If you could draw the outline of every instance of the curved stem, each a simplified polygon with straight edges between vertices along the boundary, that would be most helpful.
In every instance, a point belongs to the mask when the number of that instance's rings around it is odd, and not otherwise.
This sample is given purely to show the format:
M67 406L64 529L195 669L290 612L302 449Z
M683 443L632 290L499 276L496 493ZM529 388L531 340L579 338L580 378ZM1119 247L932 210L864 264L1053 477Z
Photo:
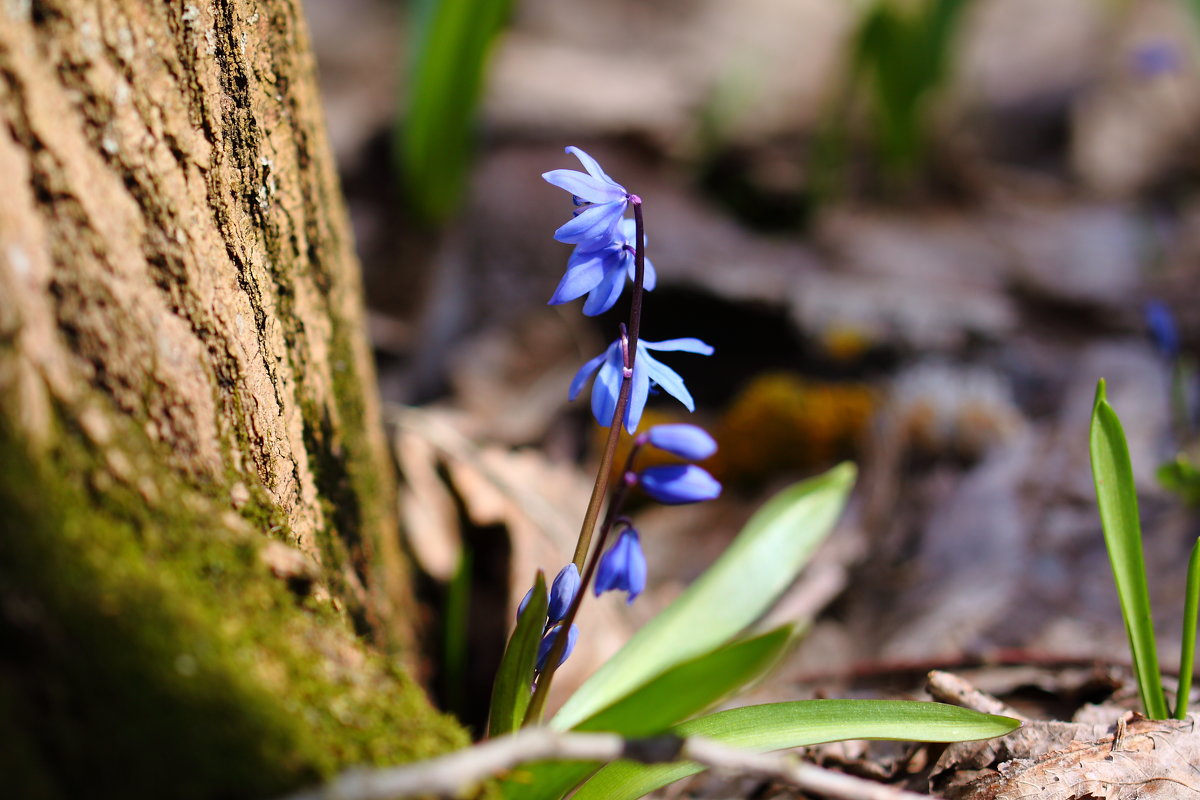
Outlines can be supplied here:
M632 375L640 332L641 314L643 305L645 264L645 237L642 199L636 195L631 195L630 202L634 209L635 227L635 276L628 329L628 345L625 366L626 370L605 447L598 470L596 479L583 521L572 560L582 573L600 511L602 502L607 493L611 469L630 396Z
M581 584L575 599L561 624L561 634L556 636L547 657L546 667L538 682L523 722L525 726L542 719L550 685L569 638L569 633L583 598L588 589L617 511L622 507L630 487L624 484L614 498L601 526L597 545L589 560L588 555L603 500L608 492L611 469L631 396L633 371L637 352L644 292L645 258L645 237L642 199L636 195L630 195L629 201L634 210L635 226L635 275L627 337L627 345L624 349L624 373L606 444L598 469L597 476L577 541L573 562L581 572Z

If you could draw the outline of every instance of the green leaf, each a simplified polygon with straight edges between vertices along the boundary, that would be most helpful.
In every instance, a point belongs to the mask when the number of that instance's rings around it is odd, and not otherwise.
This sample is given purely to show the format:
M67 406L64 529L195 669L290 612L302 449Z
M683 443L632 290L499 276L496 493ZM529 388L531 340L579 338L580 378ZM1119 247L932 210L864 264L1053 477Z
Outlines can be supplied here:
M747 707L721 712L684 723L674 729L679 736L703 736L733 747L759 752L851 739L879 739L913 741L950 742L989 738L1006 734L1019 727L1019 721L1010 718L984 714L949 705L906 701L868 700L809 700ZM573 800L632 800L681 778L702 771L703 767L691 762L649 765L619 760L603 767L573 795Z
M676 666L577 726L574 730L618 732L628 738L644 737L660 733L690 716L708 708L759 677L776 664L793 637L793 626L783 626L765 634L736 642ZM515 785L504 785L504 795L511 800L559 797L584 779L597 768L596 764L581 762L557 762L550 764L539 764L519 777Z
M494 681L489 720L489 736L493 737L515 731L519 728L530 700L530 688L532 684L537 651L547 615L548 597L544 574L539 570L536 576L531 597L524 610L519 616L516 627L507 645Z
M499 786L501 796L506 800L558 800L599 768L601 764L594 762L560 761L528 763L515 768L505 775Z
M761 676L777 662L793 635L793 626L782 626L765 634L730 644L676 666L586 720L574 729L581 731L608 731L620 733L628 738L644 737L659 733L692 715L706 709Z
M404 186L411 208L428 222L443 223L458 207L471 158L473 127L490 45L503 26L513 0L425 0L416 6L414 60L411 67L405 120L396 126L397 148Z
M1105 382L1098 382L1090 429L1090 454L1098 507L1121 608L1130 644L1142 702L1148 716L1155 719L1165 719L1169 717L1157 659L1156 646L1143 554L1137 499L1127 444L1119 418L1105 398Z
M842 510L856 474L852 464L844 464L823 475L788 487L765 504L754 516L718 560L665 610L640 629L618 653L601 666L563 706L549 724L556 729L568 730L674 666L725 644L764 613L793 581L817 545L828 535Z
M1191 550L1187 574L1178 687L1176 698L1175 719L1186 719L1187 710L1192 683L1198 619L1200 615L1200 538Z
M1185 504L1192 506L1200 505L1200 471L1191 461L1187 454L1179 453L1175 459L1160 466L1156 472L1157 479L1164 488L1178 495Z

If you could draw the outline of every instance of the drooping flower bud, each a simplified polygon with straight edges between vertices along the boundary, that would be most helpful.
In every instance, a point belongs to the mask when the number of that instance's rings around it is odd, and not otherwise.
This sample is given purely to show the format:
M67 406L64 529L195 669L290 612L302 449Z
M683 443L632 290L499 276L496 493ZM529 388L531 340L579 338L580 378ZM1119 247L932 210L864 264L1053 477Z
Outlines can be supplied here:
M721 495L722 485L706 471L698 466L689 464L648 467L638 475L638 482L646 493L656 500L666 504L683 504L713 499Z
M561 633L563 626L561 622L554 626L542 639L539 645L535 671L540 672L544 671L550 651L557 637ZM567 659L573 650L579 635L578 625L572 624L567 635L567 642L558 663L559 667Z
M1151 300L1146 303L1144 312L1147 327L1156 347L1165 358L1173 358L1179 353L1179 337L1173 314L1167 305L1160 300Z
M717 445L714 439L704 430L694 425L681 423L653 426L647 433L647 441L654 447L689 460L704 460L716 452Z
M558 622L564 618L579 591L581 579L577 566L572 562L560 570L552 585L549 599L548 612L548 618L551 623Z
M597 569L594 584L594 592L597 597L604 591L626 591L628 595L627 604L632 602L645 588L647 567L637 531L632 528L628 528L623 531L615 544L602 556Z

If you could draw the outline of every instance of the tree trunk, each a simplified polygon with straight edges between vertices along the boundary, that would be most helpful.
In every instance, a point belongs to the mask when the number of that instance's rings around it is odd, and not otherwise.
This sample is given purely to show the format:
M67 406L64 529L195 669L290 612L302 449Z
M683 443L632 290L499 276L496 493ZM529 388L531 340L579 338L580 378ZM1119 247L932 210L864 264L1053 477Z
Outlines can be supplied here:
M462 730L433 711L398 662L410 642L412 605L394 517L395 486L381 431L371 364L363 333L359 277L321 119L313 66L298 0L0 0L0 743L0 794L16 797L266 797L353 763L405 761L462 743Z

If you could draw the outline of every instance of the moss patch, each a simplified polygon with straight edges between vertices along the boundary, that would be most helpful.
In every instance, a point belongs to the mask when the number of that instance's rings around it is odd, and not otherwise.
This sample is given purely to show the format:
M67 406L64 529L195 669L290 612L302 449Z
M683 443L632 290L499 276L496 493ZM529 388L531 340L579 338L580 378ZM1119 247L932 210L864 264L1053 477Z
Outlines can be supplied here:
M94 453L68 435L57 450L34 459L0 419L0 732L5 742L5 784L20 797L88 797L261 798L292 789L354 764L401 763L466 744L462 728L430 708L421 691L402 672L362 645L336 615L307 609L258 560L259 538L221 523L221 508L183 483L157 508L120 483L97 484Z

